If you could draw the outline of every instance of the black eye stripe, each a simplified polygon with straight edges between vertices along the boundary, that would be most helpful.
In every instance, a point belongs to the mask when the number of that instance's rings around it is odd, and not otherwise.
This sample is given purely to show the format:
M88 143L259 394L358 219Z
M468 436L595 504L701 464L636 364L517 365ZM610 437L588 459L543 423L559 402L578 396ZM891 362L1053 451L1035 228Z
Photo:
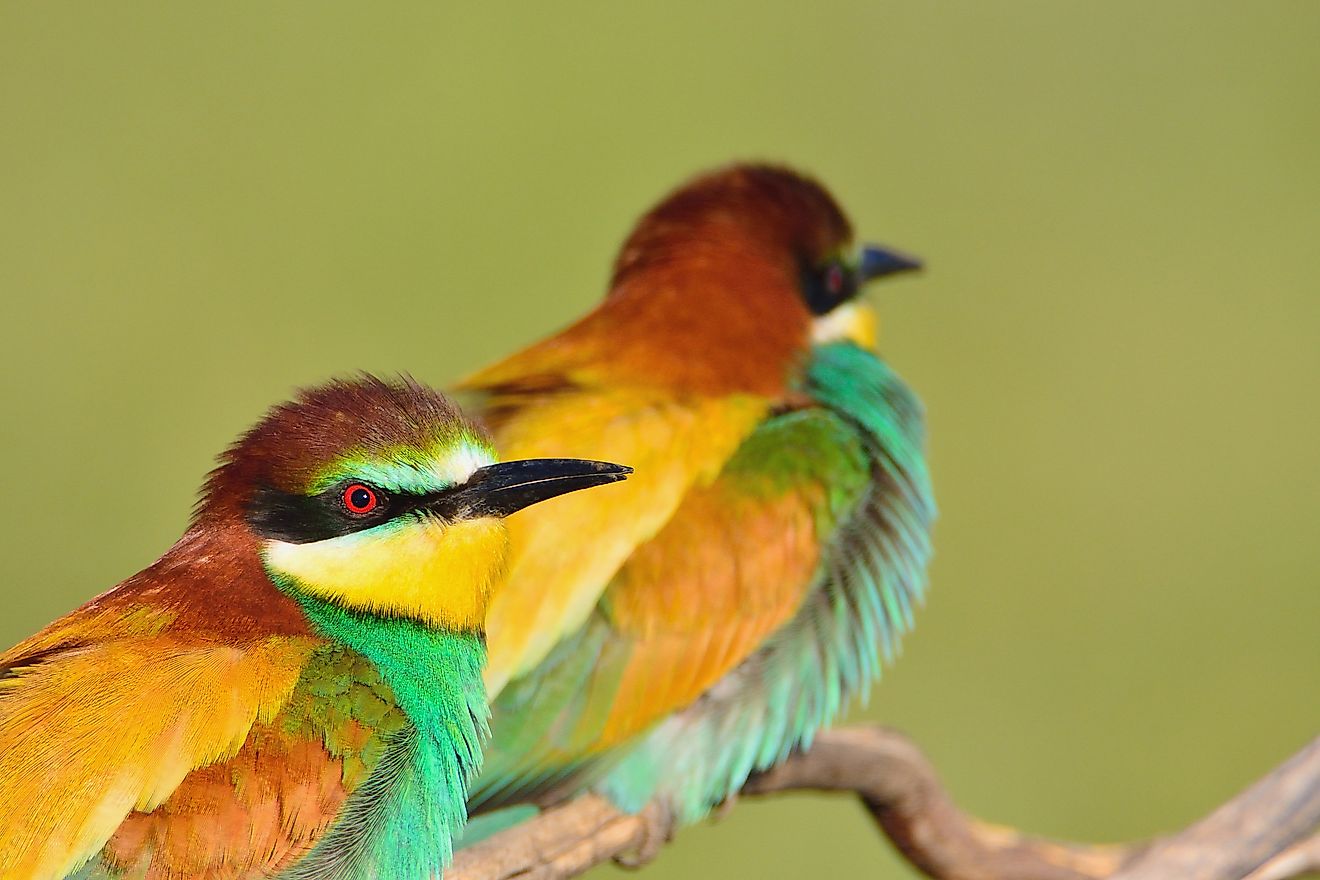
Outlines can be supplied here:
M391 494L377 487L355 481L347 484L338 484L316 495L308 496L267 488L257 490L248 506L247 521L260 537L292 543L309 543L349 534L371 528L411 512L434 501L437 495ZM354 505L350 496L359 487L374 497L375 506Z
M858 289L856 273L851 267L839 260L834 260L822 265L804 262L800 275L800 287L804 302L812 313L819 316L828 313L855 296Z

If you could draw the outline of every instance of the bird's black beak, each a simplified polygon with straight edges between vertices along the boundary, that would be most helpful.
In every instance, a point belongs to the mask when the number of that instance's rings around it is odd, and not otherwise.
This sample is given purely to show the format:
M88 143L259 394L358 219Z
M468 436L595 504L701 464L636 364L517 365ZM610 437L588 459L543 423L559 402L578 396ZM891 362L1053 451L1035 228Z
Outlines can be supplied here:
M497 463L477 470L462 484L446 491L428 506L435 513L449 519L468 519L482 517L504 517L531 505L571 492L624 480L633 471L630 467L605 462L575 459L530 459Z
M874 245L863 245L857 266L857 276L860 283L899 273L920 270L923 265L919 259L894 250Z

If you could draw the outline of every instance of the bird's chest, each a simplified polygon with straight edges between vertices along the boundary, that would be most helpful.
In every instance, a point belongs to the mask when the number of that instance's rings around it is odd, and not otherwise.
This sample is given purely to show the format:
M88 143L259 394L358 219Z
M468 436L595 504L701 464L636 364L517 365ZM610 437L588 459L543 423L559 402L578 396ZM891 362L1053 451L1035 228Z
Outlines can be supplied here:
M330 876L351 880L434 878L449 859L453 836L463 822L467 781L475 772L485 720L485 702L479 674L483 657L479 636L437 632L407 621L373 621L370 627L339 611L319 609L321 631L336 637L320 648L310 662L284 720L317 737L339 766L345 795L330 823L308 854L279 876L280 880L306 880Z
M350 797L377 768L391 741L405 733L413 724L399 704L394 690L368 658L341 644L330 643L314 652L278 724L291 739L319 743L339 769L339 782L346 797Z

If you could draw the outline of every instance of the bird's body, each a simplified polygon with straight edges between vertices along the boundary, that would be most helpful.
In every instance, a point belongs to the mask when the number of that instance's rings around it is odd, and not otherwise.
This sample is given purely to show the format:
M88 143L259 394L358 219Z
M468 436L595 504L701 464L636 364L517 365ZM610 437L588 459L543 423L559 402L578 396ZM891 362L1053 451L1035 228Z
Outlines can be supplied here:
M695 180L648 213L623 247L607 300L575 325L467 381L485 394L483 414L503 455L518 457L554 449L633 463L638 475L618 491L568 498L554 511L531 511L512 526L511 574L488 616L494 737L469 805L479 812L522 803L545 804L591 788L631 811L659 796L682 821L694 820L738 789L751 771L774 764L833 718L849 698L864 695L908 627L922 593L934 510L924 458L922 414L916 399L874 352L869 311L852 299L861 281L914 265L879 250L867 250L856 264L843 253L852 235L843 214L819 185L784 169L742 165Z
M320 388L273 412L233 447L211 477L191 528L158 562L0 656L0 875L8 880L257 880L431 879L438 877L463 820L467 782L478 766L488 710L481 676L485 653L481 624L492 587L502 572L507 538L499 516L545 497L620 478L617 472L592 475L553 462L548 472L561 488L529 483L527 462L496 466L487 438L444 398L418 385L365 380Z

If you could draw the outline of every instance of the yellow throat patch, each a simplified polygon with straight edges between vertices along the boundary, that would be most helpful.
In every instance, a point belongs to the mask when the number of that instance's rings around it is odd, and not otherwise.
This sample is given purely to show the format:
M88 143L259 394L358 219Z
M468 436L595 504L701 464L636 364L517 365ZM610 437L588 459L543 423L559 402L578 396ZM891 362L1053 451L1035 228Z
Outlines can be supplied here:
M509 540L503 522L491 517L446 524L426 518L305 544L269 541L263 551L266 564L273 572L293 578L302 591L345 607L416 619L429 625L464 631L482 630L493 589L504 577Z

